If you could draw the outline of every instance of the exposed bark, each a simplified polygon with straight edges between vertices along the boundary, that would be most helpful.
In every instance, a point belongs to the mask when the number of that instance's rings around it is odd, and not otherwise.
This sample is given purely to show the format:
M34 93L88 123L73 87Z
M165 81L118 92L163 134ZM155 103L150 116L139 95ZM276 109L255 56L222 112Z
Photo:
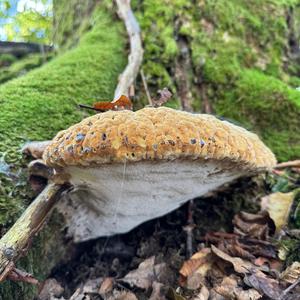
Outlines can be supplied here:
M67 186L50 183L46 187L42 193L31 203L22 215L6 234L0 239L0 281L4 280L14 268L14 262L21 256L25 254L29 247L31 241L35 234L39 231L51 209L53 208L62 192L67 188Z
M114 100L118 100L121 95L129 96L129 90L131 86L132 86L137 75L142 62L143 56L143 51L141 39L140 34L140 28L138 23L131 9L130 4L130 0L116 0L118 10L118 14L125 24L126 29L129 37L130 45L130 53L128 57L128 63L125 69L119 78L119 82L115 91Z
M21 57L29 54L36 53L42 53L49 52L53 50L53 47L51 46L34 43L16 42L12 42L0 41L0 54L11 54L17 57Z

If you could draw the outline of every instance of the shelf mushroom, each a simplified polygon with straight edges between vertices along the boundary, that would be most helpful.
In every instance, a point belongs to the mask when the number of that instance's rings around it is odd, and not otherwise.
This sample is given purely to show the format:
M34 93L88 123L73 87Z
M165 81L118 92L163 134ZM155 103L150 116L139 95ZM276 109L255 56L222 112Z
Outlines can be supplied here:
M147 107L137 111L110 111L89 117L66 130L59 132L44 152L43 159L47 165L54 168L57 173L64 173L74 188L59 203L60 210L64 212L68 225L69 234L78 242L104 236L127 232L143 222L163 215L175 209L189 200L205 194L239 177L271 169L276 163L275 157L256 135L227 121L222 121L211 115L189 113L164 107L156 108Z

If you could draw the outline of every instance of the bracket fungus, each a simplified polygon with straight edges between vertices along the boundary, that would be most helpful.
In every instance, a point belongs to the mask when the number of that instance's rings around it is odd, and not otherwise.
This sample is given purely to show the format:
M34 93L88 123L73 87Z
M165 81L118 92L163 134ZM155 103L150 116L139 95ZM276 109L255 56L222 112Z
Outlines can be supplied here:
M216 189L220 186L241 176L252 174L270 169L275 165L276 160L273 154L255 134L226 121L222 121L211 115L189 113L164 107L156 108L148 107L137 111L109 111L89 117L66 130L60 131L44 152L43 159L47 165L56 169L57 173L64 173L74 188L62 200L59 206L66 216L70 234L78 242L98 237L126 232L143 222L163 215L175 209L187 201L205 194Z

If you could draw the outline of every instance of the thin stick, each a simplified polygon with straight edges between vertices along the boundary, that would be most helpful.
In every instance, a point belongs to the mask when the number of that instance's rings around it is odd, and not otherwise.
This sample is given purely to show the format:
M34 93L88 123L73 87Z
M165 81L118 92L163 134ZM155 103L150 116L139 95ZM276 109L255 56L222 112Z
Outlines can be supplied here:
M188 204L187 220L187 224L184 228L184 232L185 230L187 235L186 242L186 254L187 258L190 258L193 254L193 231L195 226L193 218L194 201L192 200L190 200Z
M300 275L299 277L296 281L283 291L279 299L282 300L284 300L288 293L293 289L299 284L300 284Z
M21 216L5 235L0 239L0 282L4 280L14 268L14 263L18 258L26 253L29 247L31 241L34 236L40 229L49 213L59 198L62 192L67 189L67 186L53 183L49 183L43 191L27 208Z
M148 101L150 106L154 106L154 104L151 97L150 92L149 93L147 82L146 82L144 74L143 69L141 69L140 72L143 84L146 94Z
M99 110L91 106L82 104L78 104L78 107L83 108L84 108L92 110L99 111Z
M293 160L295 161L290 161L277 164L275 167L275 169L280 169L290 167L300 167L300 160Z
M124 21L128 35L130 43L130 53L128 57L128 63L124 71L119 77L119 81L117 87L115 91L114 100L117 100L122 95L128 96L130 86L133 85L135 79L139 71L140 66L142 62L143 56L143 52L142 43L140 35L140 28L138 23L131 9L130 4L130 0L116 0L118 11L118 15L120 19Z

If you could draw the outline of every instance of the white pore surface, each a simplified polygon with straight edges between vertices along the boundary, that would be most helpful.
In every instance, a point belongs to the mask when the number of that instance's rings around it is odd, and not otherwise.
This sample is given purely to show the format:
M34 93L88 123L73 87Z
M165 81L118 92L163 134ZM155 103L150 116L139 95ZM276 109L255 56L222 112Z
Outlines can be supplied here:
M60 210L65 214L69 233L75 241L79 242L103 236L107 236L127 232L143 222L163 215L175 209L187 201L205 194L230 181L244 174L246 172L229 166L225 162L209 161L200 161L176 160L161 162L144 162L117 164L107 164L92 168L69 167L65 170L71 174L71 183L75 186L74 190L63 199L60 205Z

